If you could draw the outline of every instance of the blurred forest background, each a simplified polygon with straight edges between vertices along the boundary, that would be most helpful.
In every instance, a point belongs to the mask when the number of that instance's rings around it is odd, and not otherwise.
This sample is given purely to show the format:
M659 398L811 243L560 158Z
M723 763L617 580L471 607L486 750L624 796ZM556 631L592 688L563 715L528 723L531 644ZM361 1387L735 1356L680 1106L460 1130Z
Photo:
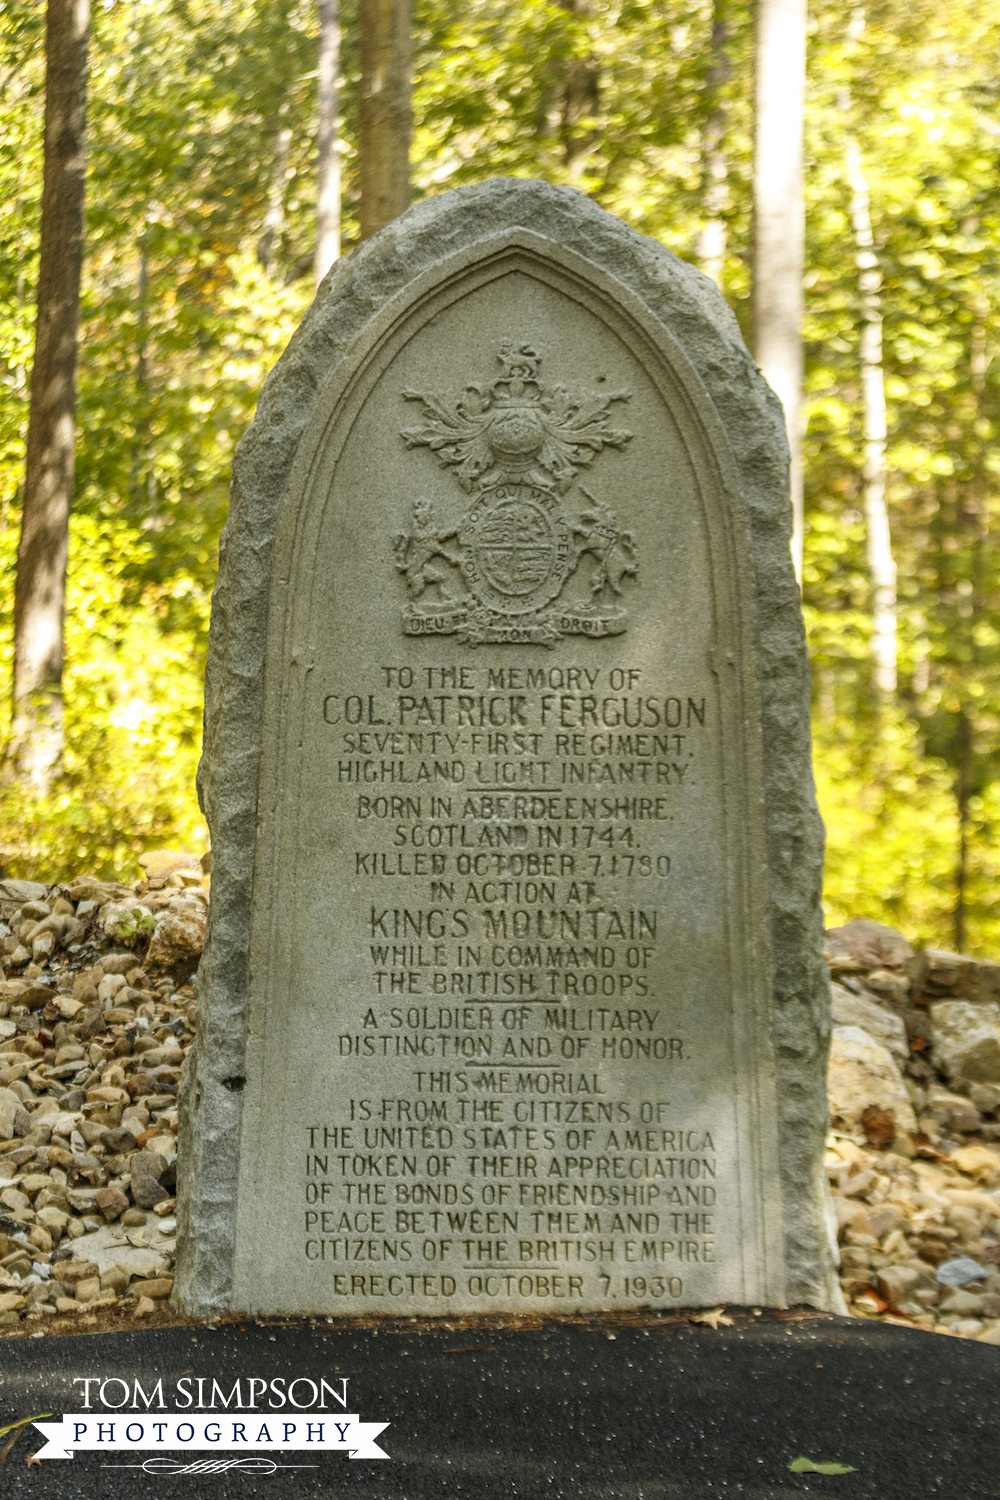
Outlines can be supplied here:
M1000 558L993 540L1000 503L1000 14L993 0L871 0L863 14L844 0L814 0L809 27L806 138L806 386L804 600L813 665L817 784L828 831L827 912L831 924L864 915L898 926L912 939L1000 957ZM0 857L6 874L139 874L135 854L166 843L202 850L207 837L194 792L210 602L233 450L250 420L262 382L312 297L316 237L317 11L311 0L95 0L90 45L87 194L75 497L71 522L63 774L45 798L4 787ZM416 0L412 164L415 197L505 173L567 183L715 276L747 329L751 272L753 25L750 4L726 0ZM44 102L44 8L39 0L4 0L0 29L0 682L9 702L13 595L34 330ZM880 679L864 501L864 309L880 318L887 417L886 492L897 583L898 673L895 688ZM358 63L355 0L341 6L342 248L357 240Z

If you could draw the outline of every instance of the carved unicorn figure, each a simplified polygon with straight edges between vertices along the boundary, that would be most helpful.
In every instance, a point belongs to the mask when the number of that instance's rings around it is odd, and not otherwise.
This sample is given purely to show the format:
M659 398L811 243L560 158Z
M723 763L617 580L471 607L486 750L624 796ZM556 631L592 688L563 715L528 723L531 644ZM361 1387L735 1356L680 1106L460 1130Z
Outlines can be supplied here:
M581 513L581 521L587 525L574 524L574 533L581 539L577 543L577 558L589 552L597 561L590 583L591 592L597 597L606 592L612 595L622 595L621 581L624 576L636 576L638 565L635 540L633 532L620 530L614 511L605 503L597 500L581 484L580 489L591 503L592 508Z

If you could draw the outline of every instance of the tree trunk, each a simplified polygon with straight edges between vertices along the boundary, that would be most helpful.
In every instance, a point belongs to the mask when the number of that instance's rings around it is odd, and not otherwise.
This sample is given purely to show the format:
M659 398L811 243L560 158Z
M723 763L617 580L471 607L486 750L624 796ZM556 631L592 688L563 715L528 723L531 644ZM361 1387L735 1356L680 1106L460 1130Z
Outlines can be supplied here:
M598 139L597 117L600 101L600 64L591 50L581 55L574 54L563 61L562 94L559 133L565 165L571 168L578 157L586 153ZM561 8L586 21L594 14L594 0L559 0Z
M288 178L288 162L292 136L292 128L283 122L275 135L267 205L261 236L257 248L257 259L268 274L273 276L276 265L278 247L285 220L285 194ZM283 120L287 114L287 100L279 111L279 119ZM318 188L322 188L322 171Z
M338 0L318 0L319 29L317 79L318 126L317 131L317 240L314 266L316 283L320 283L340 255L340 161L338 119L338 88L340 37Z
M84 211L87 42L89 23L89 0L48 0L46 31L46 86L43 189L34 363L31 384L24 498L15 587L12 733L7 753L15 775L39 795L47 793L60 762L63 744L62 673L69 513L73 488L75 445L75 398Z
M359 165L360 189L360 237L364 240L404 211L410 202L409 148L411 125L411 0L359 0L361 71Z
M973 789L973 758L972 727L964 704L957 716L956 746L958 763L955 787L958 821L958 841L955 878L956 890L954 917L954 943L957 953L964 953L967 937L967 923L969 860L970 806Z
M897 687L897 582L886 496L886 453L887 431L881 307L882 274L875 251L871 220L869 190L858 143L848 130L845 143L846 173L851 193L850 214L855 244L861 322L860 359L862 380L864 455L863 478L867 557L872 594L872 652L875 690L882 701L893 698ZM865 30L865 10L857 8L847 24L847 43L853 51ZM841 109L851 109L851 92L845 88L840 99Z
M966 645L967 659L956 729L957 771L955 789L958 819L954 937L956 950L964 953L968 929L971 854L976 845L972 802L978 789L975 734L977 710L983 712L973 692L980 670L980 644L976 626L984 617L986 607L984 584L984 555L990 544L989 515L990 498L989 447L981 435L972 476L956 493L958 525L954 529L971 535L970 592L958 609L966 624ZM982 421L987 367L986 328L979 318L986 318L986 306L974 306L978 318L971 329L970 370L977 425Z
M882 352L881 271L874 250L868 187L857 142L849 135L846 146L847 175L852 195L850 209L855 245L862 322L860 344L863 403L864 455L863 477L867 559L872 590L872 649L875 688L882 699L894 697L897 685L897 612L896 567L893 557L886 494L886 471L885 460L887 433L885 389Z
M696 255L700 269L718 284L722 284L727 244L727 229L724 214L729 202L728 163L724 143L729 103L722 92L731 72L727 46L730 28L717 2L714 13L711 40L711 63L705 84L711 101L702 144L702 189L703 223L696 242Z
M137 504L144 504L147 518L156 514L157 491L154 447L151 430L151 409L148 306L149 262L147 240L148 224L141 232L136 305L136 323L138 338L136 354L134 420L130 491Z
M755 125L753 205L754 228L752 305L754 354L761 371L783 404L791 458L790 480L793 512L792 554L797 576L801 581L803 534L802 434L801 427L803 360L801 332L803 304L804 222L803 177L803 120L807 9L806 0L756 0Z

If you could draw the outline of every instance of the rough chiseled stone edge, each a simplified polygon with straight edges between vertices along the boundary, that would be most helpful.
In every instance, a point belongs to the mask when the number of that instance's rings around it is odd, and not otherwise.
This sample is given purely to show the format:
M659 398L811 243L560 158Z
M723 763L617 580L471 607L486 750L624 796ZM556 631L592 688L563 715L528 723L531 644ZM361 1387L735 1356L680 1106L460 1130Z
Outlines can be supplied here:
M613 272L678 339L716 407L734 453L749 517L759 623L758 669L763 718L769 904L774 975L774 1025L788 1300L823 1307L840 1305L824 1222L826 1194L821 1162L826 1119L825 1066L829 1037L829 993L822 955L821 886L823 839L811 774L808 705L808 667L798 593L789 555L788 457L781 409L744 346L735 318L713 283L654 240L643 238L577 192L536 181L499 179L432 198L414 207L335 267L263 388L254 423L239 445L214 597L206 684L204 749L198 787L212 835L213 885L208 937L199 975L199 1029L182 1091L179 1301L192 1312L227 1308L231 1293L241 1081L249 1002L248 961L270 563L278 519L296 449L321 385L334 373L372 317L413 279L453 253L514 226L533 230Z

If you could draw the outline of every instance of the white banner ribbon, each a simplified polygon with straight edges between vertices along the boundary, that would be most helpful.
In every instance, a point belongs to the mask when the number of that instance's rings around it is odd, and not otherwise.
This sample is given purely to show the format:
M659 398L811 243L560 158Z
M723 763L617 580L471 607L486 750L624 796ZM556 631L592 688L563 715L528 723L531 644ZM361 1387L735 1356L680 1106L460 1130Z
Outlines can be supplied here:
M230 1412L223 1416L201 1413L186 1414L145 1412L95 1415L90 1413L64 1415L60 1422L34 1422L48 1442L35 1456L40 1459L65 1459L82 1450L121 1451L238 1450L259 1455L298 1450L346 1453L352 1459L390 1458L373 1440L390 1424L382 1422L361 1422L357 1415L318 1413L293 1418L262 1413Z

